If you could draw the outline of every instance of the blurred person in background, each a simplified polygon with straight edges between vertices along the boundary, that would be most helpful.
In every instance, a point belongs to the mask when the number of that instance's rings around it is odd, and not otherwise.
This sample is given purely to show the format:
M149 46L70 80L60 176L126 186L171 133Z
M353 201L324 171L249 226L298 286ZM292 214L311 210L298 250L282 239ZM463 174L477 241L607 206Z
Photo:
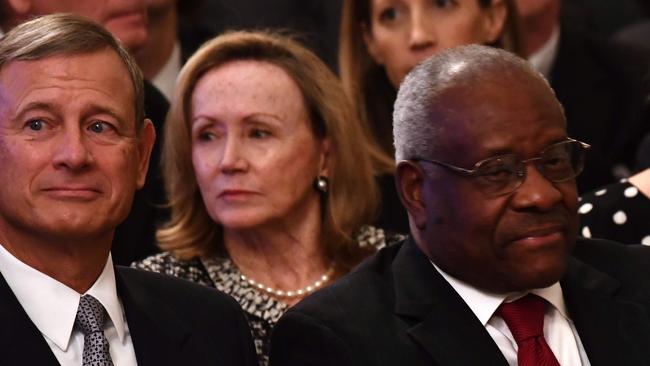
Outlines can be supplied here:
M611 240L627 244L639 244L650 245L650 168L645 170L617 183L611 184L587 193L581 197L580 207L578 211L580 215L580 234L587 238L599 238Z
M146 42L135 54L136 59L143 72L144 76L152 82L163 94L168 101L172 100L177 77L184 62L200 47L201 43L211 38L212 34L209 30L199 27L194 20L201 7L202 0L146 0L148 21L148 37Z
M446 1L414 0L346 0L343 6L339 46L339 69L344 88L353 101L358 116L362 121L366 134L373 137L380 148L380 155L375 157L375 167L382 191L382 209L377 225L401 232L408 232L406 213L397 197L392 176L393 168L392 112L398 86L408 71L425 58L443 49L473 43L492 45L517 53L521 51L516 11L512 0L468 0Z
M261 32L235 32L220 36L206 43L187 63L182 70L166 128L163 150L163 170L172 218L157 233L159 245L165 252L136 263L136 267L172 275L221 290L233 296L244 308L249 318L261 364L267 365L271 330L281 315L291 306L310 293L346 273L365 257L385 245L388 239L382 229L363 225L372 221L376 212L378 191L374 177L368 142L338 79L317 56L289 38Z
M638 169L638 162L635 158L642 139L650 130L650 119L648 97L650 91L649 76L650 56L647 51L613 42L588 33L562 17L562 2L558 0L516 0L521 19L522 31L526 57L550 82L565 110L569 135L588 143L592 146L584 172L577 180L579 192L585 192L629 176Z

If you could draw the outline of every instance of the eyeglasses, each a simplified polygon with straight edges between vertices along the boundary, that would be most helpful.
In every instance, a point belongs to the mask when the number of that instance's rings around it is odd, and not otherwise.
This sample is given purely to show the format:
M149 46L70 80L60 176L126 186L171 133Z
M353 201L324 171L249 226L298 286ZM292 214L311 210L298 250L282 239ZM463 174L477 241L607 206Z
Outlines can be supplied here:
M570 138L564 141L550 145L541 152L538 157L523 160L515 154L507 154L488 158L475 163L472 169L465 169L432 159L416 158L411 160L435 164L448 169L461 175L475 179L482 191L491 196L496 196L509 194L517 190L526 179L526 164L533 162L538 171L547 179L552 182L563 182L573 179L583 171L587 150L592 146Z

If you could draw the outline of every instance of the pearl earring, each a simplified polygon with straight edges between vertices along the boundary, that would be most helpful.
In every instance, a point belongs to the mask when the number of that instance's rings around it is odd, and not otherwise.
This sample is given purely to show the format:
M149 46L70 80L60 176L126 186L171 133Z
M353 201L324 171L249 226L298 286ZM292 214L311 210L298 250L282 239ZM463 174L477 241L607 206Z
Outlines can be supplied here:
M327 194L328 193L329 185L328 178L324 176L318 176L314 182L314 186L316 190L323 194Z

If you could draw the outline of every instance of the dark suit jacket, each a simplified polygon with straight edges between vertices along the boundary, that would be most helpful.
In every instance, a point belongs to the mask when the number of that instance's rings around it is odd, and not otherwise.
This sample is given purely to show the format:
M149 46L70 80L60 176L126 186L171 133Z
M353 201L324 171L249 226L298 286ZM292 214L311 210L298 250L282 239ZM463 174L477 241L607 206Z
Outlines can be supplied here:
M134 269L118 266L115 273L119 297L123 304L136 355L138 365L199 365L240 366L257 365L257 360L247 322L240 308L233 299L215 290L170 277ZM0 274L0 366L29 365L59 365L41 333L31 321L2 276Z
M315 365L359 366L364 365L428 365L507 365L506 360L486 330L463 300L435 269L410 238L406 241L384 249L341 280L309 297L288 311L275 327L271 344L271 364L276 366ZM650 248L624 246L612 243L580 239L575 253L597 266L591 266L573 256L570 260L569 270L561 282L567 307L592 365L650 365L650 277L647 273L650 263Z
M596 38L574 28L569 24L562 24L558 53L551 71L550 83L556 92L558 100L564 105L567 121L567 129L569 136L591 144L593 149L588 153L586 170L577 178L579 191L583 192L612 183L617 180L612 171L615 165L622 164L632 170L636 168L636 152L642 139L650 130L650 117L648 99L650 88L648 81L650 58L648 52Z
M129 265L133 262L144 258L159 251L156 246L155 233L157 226L168 218L168 213L162 206L165 202L165 197L160 165L160 160L164 121L169 107L169 103L158 89L145 79L144 85L145 97L145 116L153 121L156 132L156 141L153 147L145 184L135 195L131 210L125 221L118 226L113 239L112 253L114 264Z

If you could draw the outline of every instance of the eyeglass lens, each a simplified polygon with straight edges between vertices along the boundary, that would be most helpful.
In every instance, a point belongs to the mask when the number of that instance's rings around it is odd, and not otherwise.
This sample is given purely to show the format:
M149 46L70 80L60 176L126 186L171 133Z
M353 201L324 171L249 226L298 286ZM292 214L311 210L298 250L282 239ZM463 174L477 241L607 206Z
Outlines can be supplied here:
M510 193L519 187L526 178L526 162L533 162L540 173L553 182L560 182L574 178L581 172L584 165L585 149L578 141L565 141L550 146L541 153L539 157L526 160L522 160L516 155L512 154L504 155L485 160L476 167L478 182L487 193L496 195Z

